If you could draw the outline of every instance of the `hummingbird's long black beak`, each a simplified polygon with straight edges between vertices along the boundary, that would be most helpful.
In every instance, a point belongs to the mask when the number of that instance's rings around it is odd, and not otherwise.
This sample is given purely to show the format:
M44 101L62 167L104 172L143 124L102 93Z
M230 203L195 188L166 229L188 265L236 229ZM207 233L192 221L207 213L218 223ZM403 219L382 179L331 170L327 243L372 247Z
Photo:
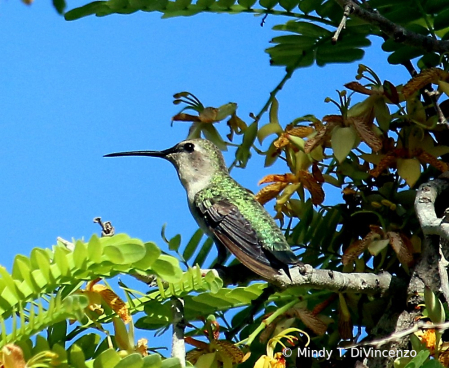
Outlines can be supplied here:
M158 157L165 158L168 154L176 152L176 146L173 147L162 151L136 151L122 152L107 154L102 157L110 157L129 156L139 156Z

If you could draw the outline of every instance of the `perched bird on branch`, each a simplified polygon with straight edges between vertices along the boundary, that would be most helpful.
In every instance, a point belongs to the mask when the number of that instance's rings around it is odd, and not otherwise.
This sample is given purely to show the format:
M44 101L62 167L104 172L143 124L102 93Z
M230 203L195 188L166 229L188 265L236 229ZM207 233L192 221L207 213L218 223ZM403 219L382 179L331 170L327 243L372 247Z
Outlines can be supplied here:
M226 258L226 248L243 264L255 273L268 280L272 279L282 270L290 277L288 265L300 263L273 219L251 193L235 181L230 175L220 150L211 141L200 139L192 139L181 142L173 147L162 151L139 151L115 153L105 155L105 157L128 156L141 156L160 157L169 161L175 166L182 184L186 190L190 211L202 230L215 241L218 249L218 264L222 264Z

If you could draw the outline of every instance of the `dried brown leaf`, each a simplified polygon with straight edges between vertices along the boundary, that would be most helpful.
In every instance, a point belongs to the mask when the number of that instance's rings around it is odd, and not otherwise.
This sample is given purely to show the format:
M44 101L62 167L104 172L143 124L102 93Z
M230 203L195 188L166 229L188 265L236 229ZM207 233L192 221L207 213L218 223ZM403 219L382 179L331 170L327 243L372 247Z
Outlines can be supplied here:
M299 180L303 185L311 194L313 204L316 205L322 204L325 198L325 194L320 184L316 180L309 172L301 169L298 173Z
M203 123L212 123L216 121L217 121L218 111L220 111L216 108L210 107L206 107L200 112L199 117L199 121Z
M18 346L13 344L6 344L0 351L0 367L22 368L26 368L26 363L24 357L22 349Z
M287 128L285 133L302 138L304 138L308 136L314 132L315 130L314 128L307 126L302 126L298 127Z
M273 142L274 146L279 149L284 147L290 144L290 142L286 134L284 132L278 139Z
M296 176L290 173L286 173L288 174L271 174L266 176L259 181L258 185L260 185L266 183L274 182L293 183L298 182L298 180Z
M259 336L259 340L262 344L266 344L269 339L273 333L277 325L276 319L275 321L267 325L260 335Z
M316 334L320 336L324 335L327 329L327 324L325 323L309 310L301 308L295 308L295 313L300 320L310 329Z
M382 148L382 142L381 138L376 135L373 130L373 126L371 117L367 118L367 115L349 118L349 122L353 125L356 131L360 137L374 152L379 152ZM368 114L373 115L374 114Z
M192 364L195 365L200 357L208 352L200 349L195 349L188 352L187 352L186 356L186 360Z
M387 234L393 249L396 253L400 262L405 265L409 267L413 265L412 245L410 241L406 242L404 237L402 237L396 232L389 231Z
M179 113L172 117L172 121L178 121L197 122L201 122L200 118L197 116L192 115L183 113Z
M428 69L422 70L419 74L415 75L411 80L407 82L405 86L403 87L402 92L405 98L406 99L425 86L430 83L435 84L440 80L445 80L449 74L441 69L437 68L430 68Z
M238 364L242 361L244 357L244 353L235 345L231 342L226 340L214 340L211 344L213 347L223 355L225 355L231 359L233 364Z
M371 176L375 177L376 178L386 169L390 167L391 167L391 165L397 161L397 157L394 153L390 152L383 158L381 160L377 166L369 172Z
M425 163L429 164L437 169L442 172L445 172L449 170L449 165L443 161L438 159L434 156L424 151L422 151L417 157L421 163Z
M325 181L323 175L316 162L314 162L312 166L312 174L314 178L318 183L322 183Z
M132 319L129 313L128 308L126 304L115 292L103 285L96 284L92 286L92 292L99 293L104 301L110 306L112 310L114 310L125 323L129 323Z
M344 295L340 293L339 296L339 300L340 302L338 310L338 329L341 339L352 339L353 335L352 334L353 329L353 325L351 317Z
M344 252L342 257L342 261L343 265L347 265L356 260L359 256L361 254L365 251L371 242L375 240L380 238L379 234L374 231L370 231L363 239L357 240L350 245Z
M337 125L342 125L344 121L343 116L339 115L325 115L322 120L325 122L330 123L339 124Z
M346 84L344 86L349 89L366 95L371 95L375 92L370 89L367 88L359 83L359 82L354 81Z
M329 305L335 300L337 299L338 295L339 294L334 294L322 302L318 304L313 308L312 313L313 315L317 315L319 314Z
M449 344L446 342L444 342L439 348L439 354L438 359L441 364L445 367L449 367Z
M273 183L261 189L255 196L256 200L261 204L263 205L276 197L288 184L289 183L278 182L277 183Z

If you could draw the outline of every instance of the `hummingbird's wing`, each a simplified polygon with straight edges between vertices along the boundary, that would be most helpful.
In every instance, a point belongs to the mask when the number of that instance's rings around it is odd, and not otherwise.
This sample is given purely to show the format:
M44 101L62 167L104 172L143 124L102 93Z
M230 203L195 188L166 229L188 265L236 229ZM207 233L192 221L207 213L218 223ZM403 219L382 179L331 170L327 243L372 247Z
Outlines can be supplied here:
M241 262L252 271L268 279L272 279L274 275L278 275L278 270L282 268L289 274L287 264L283 263L283 259L278 259L278 255L271 254L268 250L264 249L255 231L249 222L245 219L236 206L228 200L220 198L221 199L208 199L195 204L199 213L204 220L211 233L213 234L215 241L226 247ZM288 263L293 263L290 259L286 259Z

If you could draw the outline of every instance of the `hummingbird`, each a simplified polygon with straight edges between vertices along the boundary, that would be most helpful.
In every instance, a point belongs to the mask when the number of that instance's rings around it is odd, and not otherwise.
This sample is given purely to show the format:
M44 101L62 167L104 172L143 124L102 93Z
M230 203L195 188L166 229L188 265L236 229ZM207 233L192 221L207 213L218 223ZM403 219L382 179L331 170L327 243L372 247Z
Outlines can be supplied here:
M132 156L144 156L165 158L175 166L180 180L186 191L190 211L203 232L213 239L218 249L217 265L223 265L228 249L242 264L264 279L271 280L279 274L281 269L290 277L288 265L293 264L301 264L287 242L282 232L276 224L274 220L264 208L255 198L253 194L234 180L230 175L221 152L217 146L208 140L198 138L185 140L168 149L161 151L138 151L111 153L103 157Z

